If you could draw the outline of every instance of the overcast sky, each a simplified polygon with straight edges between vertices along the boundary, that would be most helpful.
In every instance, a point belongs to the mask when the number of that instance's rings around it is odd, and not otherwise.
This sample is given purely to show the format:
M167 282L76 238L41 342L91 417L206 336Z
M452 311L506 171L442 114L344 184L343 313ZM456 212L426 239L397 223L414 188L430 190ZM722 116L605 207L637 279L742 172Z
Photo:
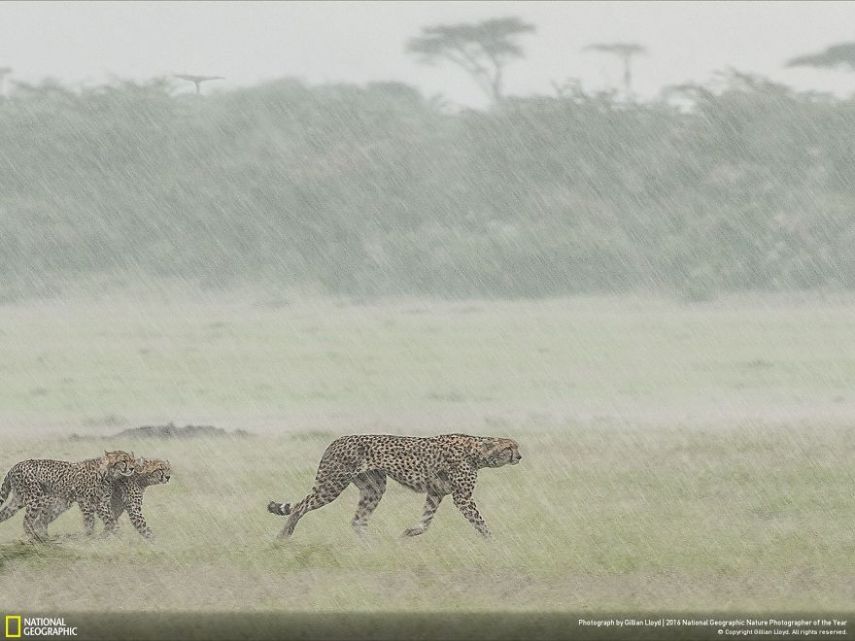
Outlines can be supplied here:
M15 78L32 82L48 76L72 83L98 83L115 76L142 79L179 72L226 75L221 87L247 84L283 76L297 76L311 82L397 80L414 84L429 95L440 93L457 103L476 105L482 101L477 89L460 70L420 66L404 52L404 43L424 25L516 15L534 24L538 32L522 39L528 57L508 68L508 93L551 92L550 81L578 77L588 91L619 85L622 73L616 60L579 50L593 42L628 41L645 44L651 52L636 63L636 90L642 96L652 96L666 84L709 80L714 71L733 66L740 70L759 73L799 88L824 90L846 95L855 92L855 74L782 68L787 58L855 38L855 3L839 2L650 2L609 3L513 2L360 2L224 3L187 2L47 3L0 2L0 66L12 66Z

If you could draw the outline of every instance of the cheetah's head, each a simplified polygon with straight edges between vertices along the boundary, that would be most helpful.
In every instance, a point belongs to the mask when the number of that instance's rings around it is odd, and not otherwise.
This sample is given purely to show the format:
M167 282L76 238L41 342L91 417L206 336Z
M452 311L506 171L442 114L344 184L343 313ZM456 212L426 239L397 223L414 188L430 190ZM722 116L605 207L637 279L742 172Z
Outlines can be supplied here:
M150 484L164 484L169 482L172 473L170 464L167 460L141 458L137 460L137 474L145 479Z
M102 465L108 475L116 478L133 475L136 467L136 460L133 454L122 451L115 451L109 452L105 451L102 460Z
M480 453L482 463L488 467L499 467L507 464L516 465L521 459L517 442L512 439L506 438L485 438L482 440Z

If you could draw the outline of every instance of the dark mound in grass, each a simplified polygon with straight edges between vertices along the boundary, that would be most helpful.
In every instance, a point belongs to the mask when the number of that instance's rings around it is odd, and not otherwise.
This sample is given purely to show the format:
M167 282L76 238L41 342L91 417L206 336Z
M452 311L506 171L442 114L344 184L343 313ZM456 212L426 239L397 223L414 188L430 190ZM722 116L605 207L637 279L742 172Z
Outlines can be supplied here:
M186 425L182 427L170 423L166 425L144 426L126 429L108 437L103 437L113 439L117 438L160 439L183 439L217 437L246 437L251 436L250 432L241 429L230 431L213 426L203 425ZM71 436L71 440L81 440L85 438L75 434Z

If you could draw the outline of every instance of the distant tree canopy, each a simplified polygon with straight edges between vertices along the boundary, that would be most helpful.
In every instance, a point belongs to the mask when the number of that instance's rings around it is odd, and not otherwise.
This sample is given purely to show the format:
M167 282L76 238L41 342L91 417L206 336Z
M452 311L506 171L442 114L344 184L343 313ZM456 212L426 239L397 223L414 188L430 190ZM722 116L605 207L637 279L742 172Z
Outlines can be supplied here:
M56 83L14 87L0 108L0 301L54 289L65 279L117 273L127 279L177 276L216 286L261 282L357 296L398 295L530 297L649 288L697 300L728 291L832 287L855 288L855 145L855 102L802 94L752 76L729 74L715 87L682 87L689 109L663 101L627 104L579 90L556 97L507 98L489 110L450 114L408 85L389 83L311 86L291 79L202 96L174 93L170 81L130 82L72 91Z
M847 71L855 71L855 43L843 43L831 46L821 52L804 55L790 59L787 63L788 67L808 66L818 68L826 68L839 69Z
M432 64L442 60L450 62L466 71L494 102L503 99L503 84L505 67L513 59L523 57L523 50L516 40L520 35L536 31L534 26L514 17L507 17L487 20L473 24L437 25L423 28L421 35L410 39L407 45L407 51L417 55L423 63Z

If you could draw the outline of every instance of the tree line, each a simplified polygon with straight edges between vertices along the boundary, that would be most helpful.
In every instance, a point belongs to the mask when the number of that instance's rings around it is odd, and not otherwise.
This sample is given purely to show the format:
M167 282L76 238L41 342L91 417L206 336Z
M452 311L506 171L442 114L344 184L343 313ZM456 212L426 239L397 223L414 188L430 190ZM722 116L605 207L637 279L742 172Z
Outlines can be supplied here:
M0 300L55 290L60 282L104 273L136 278L181 277L220 287L261 282L355 296L398 295L532 297L611 291L657 290L695 301L731 291L855 287L855 101L792 90L764 79L732 71L720 75L714 84L673 87L658 100L639 103L608 92L589 94L570 84L550 96L502 97L488 109L452 111L404 83L310 85L290 78L206 95L176 95L168 78L72 90L56 82L17 84L0 106ZM487 92L501 92L502 74L486 70L479 79Z

